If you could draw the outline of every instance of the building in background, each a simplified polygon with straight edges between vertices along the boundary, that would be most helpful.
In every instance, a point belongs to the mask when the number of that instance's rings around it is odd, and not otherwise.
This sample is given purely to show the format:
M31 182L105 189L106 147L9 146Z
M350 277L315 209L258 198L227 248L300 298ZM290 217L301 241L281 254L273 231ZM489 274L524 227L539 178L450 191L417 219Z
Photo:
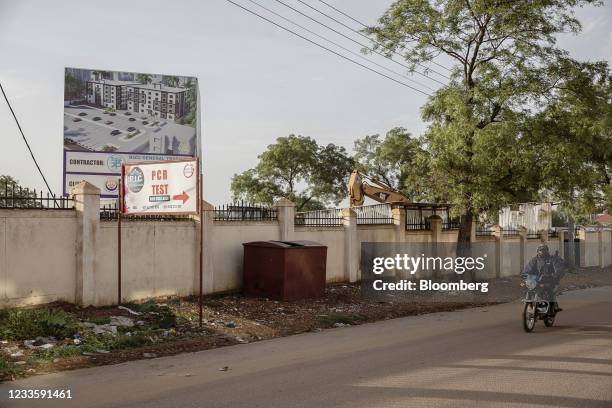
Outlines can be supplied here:
M116 110L121 109L127 109L127 85L134 85L134 82L103 79L96 79L94 80L87 81L87 101L96 106L107 108L111 108Z
M182 88L166 86L161 83L153 83L151 84L133 84L125 86L127 94L127 110L163 119L175 120L180 118L186 114L186 99L185 97L186 89Z

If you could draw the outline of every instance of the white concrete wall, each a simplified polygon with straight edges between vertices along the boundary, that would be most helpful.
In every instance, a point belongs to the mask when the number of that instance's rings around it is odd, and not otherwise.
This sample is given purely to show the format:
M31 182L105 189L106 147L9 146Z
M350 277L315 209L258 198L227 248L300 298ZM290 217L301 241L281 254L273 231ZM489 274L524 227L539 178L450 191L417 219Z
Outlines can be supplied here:
M276 240L280 240L280 229L277 221L266 222L257 222L229 221L227 222L215 222L213 228L211 236L213 271L213 292L222 292L239 290L242 286L243 250L242 243L254 241Z
M143 221L123 221L122 226L122 298L127 301L156 296L175 295L186 296L194 293L196 289L195 275L199 264L196 229L194 223L190 221L163 222ZM117 222L101 222L100 243L98 249L99 256L103 261L99 262L95 277L96 299L97 304L109 304L117 301L117 253L118 249Z
M345 280L344 271L345 232L343 227L322 227L296 227L294 234L295 240L306 240L318 242L327 246L326 278L327 282L340 282Z
M98 212L86 212L79 210L0 210L0 307L45 303L58 300L73 302L86 300L95 305L114 304L117 300L117 221L98 221ZM431 242L436 235L439 242L456 242L457 231L405 231L401 219L391 225L356 225L349 223L336 227L294 227L292 212L287 213L277 221L214 221L209 217L205 218L204 265L205 294L240 290L242 286L243 242L281 239L282 233L290 240L312 240L328 246L326 279L329 283L359 279L358 271L347 263L347 253L360 257L360 245L364 242ZM196 294L199 282L199 223L191 221L123 221L122 226L122 294L124 300L135 300L155 296ZM517 275L534 255L541 240L509 237L478 237L477 242L490 242L493 257L502 257L486 271L486 277ZM591 232L581 231L581 263L585 266L612 265L612 230ZM84 239L83 227L88 222L98 226ZM553 252L559 247L559 239L551 239L548 244ZM93 296L78 296L93 289ZM79 280L88 284L79 288ZM88 257L78 256L85 252Z
M17 306L45 303L59 300L71 302L75 302L76 272L76 216L73 210L0 210L0 307Z

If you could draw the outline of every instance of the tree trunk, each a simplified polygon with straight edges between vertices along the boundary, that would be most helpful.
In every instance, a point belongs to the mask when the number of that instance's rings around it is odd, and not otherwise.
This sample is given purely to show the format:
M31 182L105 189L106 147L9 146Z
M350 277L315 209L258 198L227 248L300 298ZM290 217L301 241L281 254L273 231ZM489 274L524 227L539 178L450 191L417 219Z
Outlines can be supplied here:
M474 215L471 208L466 208L461 218L460 223L456 251L456 258L472 256L471 252L471 232ZM470 271L463 276L468 281L473 282L475 277L472 270ZM459 276L455 276L455 278L459 278Z
M474 215L472 210L470 208L466 208L460 220L458 239L458 244L463 243L471 243L471 232Z

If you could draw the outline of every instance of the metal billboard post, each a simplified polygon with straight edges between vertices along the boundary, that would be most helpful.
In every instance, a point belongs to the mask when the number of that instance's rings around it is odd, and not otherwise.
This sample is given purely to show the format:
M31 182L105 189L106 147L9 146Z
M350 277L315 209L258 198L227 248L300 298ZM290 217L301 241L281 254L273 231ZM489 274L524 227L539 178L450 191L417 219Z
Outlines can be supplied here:
M199 327L202 328L203 318L203 226L204 222L203 217L202 194L200 166L200 160L198 157L197 166L198 178L197 182L198 196L199 215L200 219L199 240L199 292L198 296L199 310Z
M119 183L118 211L118 228L117 226L118 235L117 239L118 245L117 255L118 261L118 275L117 279L118 305L121 305L122 299L122 258L121 231L122 220L123 204L123 187L124 169L124 165L122 165L121 170L121 175Z

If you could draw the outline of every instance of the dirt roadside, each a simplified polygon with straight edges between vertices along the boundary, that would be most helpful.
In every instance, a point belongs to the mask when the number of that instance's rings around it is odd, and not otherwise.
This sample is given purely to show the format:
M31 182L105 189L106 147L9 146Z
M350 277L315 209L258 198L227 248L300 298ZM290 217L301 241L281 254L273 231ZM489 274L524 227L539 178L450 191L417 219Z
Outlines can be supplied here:
M25 345L29 340L3 340L0 328L0 382L26 376L85 367L120 363L125 361L191 352L308 332L428 313L443 312L515 300L523 295L520 278L517 276L490 281L495 288L495 301L463 302L406 302L396 301L378 302L363 299L360 284L329 284L322 298L290 302L284 302L258 298L248 298L238 294L209 296L205 298L203 313L203 328L198 327L198 307L196 297L183 298L169 297L138 304L130 304L125 308L110 307L96 308L79 308L69 304L57 304L47 305L36 310L60 310L75 323L75 334L53 342L50 347ZM600 286L612 285L612 269L588 268L564 277L560 289L564 291ZM114 334L102 331L113 327L111 323L116 323Z

